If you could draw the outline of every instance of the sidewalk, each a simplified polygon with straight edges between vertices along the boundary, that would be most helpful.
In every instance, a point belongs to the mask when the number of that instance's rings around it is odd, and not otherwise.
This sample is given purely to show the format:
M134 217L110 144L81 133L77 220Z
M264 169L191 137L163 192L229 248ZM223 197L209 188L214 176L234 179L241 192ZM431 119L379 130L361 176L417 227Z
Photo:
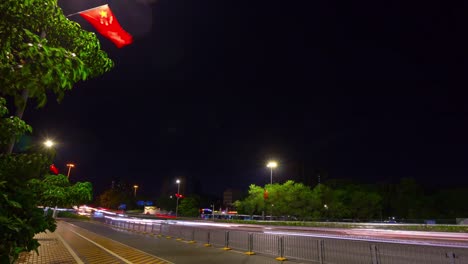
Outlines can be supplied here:
M19 264L31 263L38 264L54 264L83 263L79 259L75 259L74 254L65 244L62 238L58 235L57 231L53 233L49 232L42 233L36 234L35 238L39 240L40 245L38 249L39 255L38 255L33 251L20 254L19 260L16 262ZM59 221L57 221L57 229L60 228Z

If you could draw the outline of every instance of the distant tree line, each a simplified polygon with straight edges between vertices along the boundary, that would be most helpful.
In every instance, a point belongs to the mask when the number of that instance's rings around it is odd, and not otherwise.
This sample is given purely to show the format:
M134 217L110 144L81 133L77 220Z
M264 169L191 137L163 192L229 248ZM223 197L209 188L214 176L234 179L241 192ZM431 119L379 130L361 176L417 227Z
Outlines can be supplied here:
M329 181L324 184L319 184L312 188L303 184L292 181L288 181L283 184L269 184L263 187L251 184L248 193L245 198L234 203L239 214L257 215L288 216L303 220L324 219L371 221L378 221L387 220L391 217L409 222L424 219L445 219L454 222L456 218L468 217L468 205L462 197L467 193L468 188L439 190L433 193L426 193L423 189L414 179L405 178L396 184L360 184L337 181Z
M96 198L96 204L102 207L113 209L119 209L120 204L125 204L127 210L142 210L144 206L140 206L136 203L139 201L155 201L155 206L162 210L164 212L169 212L174 213L176 208L176 196L162 195L156 198L148 197L144 195L134 195L131 185L123 183L120 183L105 191ZM178 215L186 217L197 217L200 215L199 211L201 202L201 198L196 195L192 195L192 196L179 199Z

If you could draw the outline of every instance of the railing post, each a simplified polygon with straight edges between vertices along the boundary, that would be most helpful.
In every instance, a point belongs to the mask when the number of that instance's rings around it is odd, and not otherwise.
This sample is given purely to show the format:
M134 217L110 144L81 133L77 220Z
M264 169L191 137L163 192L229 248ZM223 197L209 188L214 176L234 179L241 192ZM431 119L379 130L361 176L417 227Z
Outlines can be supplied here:
M455 260L457 258L454 252L448 252L447 251L446 256L449 260L449 264L454 264L456 263Z
M276 260L280 261L284 261L287 259L284 256L284 238L285 237L282 236L278 237L278 251L279 257L276 258Z
M250 255L254 255L255 253L253 251L253 233L248 233L248 238L247 236L248 244L248 251L244 254Z
M377 247L376 245L372 244L370 246L371 254L372 264L379 264L378 258Z
M207 243L204 244L205 247L210 247L211 246L210 241L210 233L212 232L208 231L207 236Z
M191 235L191 241L190 239L189 243L196 243L195 238L195 230L196 229L192 230Z
M231 248L229 248L229 231L225 231L225 248L224 246L223 250L231 250Z
M324 254L323 256L324 241L322 240L318 240L317 242L317 246L319 262L321 264L325 263L324 262Z

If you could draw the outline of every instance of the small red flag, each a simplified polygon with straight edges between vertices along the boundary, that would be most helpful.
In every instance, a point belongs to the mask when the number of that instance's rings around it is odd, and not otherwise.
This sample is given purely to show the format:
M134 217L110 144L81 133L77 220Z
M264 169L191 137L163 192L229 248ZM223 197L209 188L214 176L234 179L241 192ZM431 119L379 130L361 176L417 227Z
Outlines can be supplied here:
M57 168L56 168L54 164L51 164L50 167L49 166L51 172L57 175L59 172Z
M80 12L79 11L80 16L85 19L95 27L97 31L105 37L109 39L119 48L131 44L133 40L132 36L124 30L120 25L107 4L101 6Z
M267 200L269 195L267 190L265 188L264 191L264 195L263 193L264 199L265 200Z

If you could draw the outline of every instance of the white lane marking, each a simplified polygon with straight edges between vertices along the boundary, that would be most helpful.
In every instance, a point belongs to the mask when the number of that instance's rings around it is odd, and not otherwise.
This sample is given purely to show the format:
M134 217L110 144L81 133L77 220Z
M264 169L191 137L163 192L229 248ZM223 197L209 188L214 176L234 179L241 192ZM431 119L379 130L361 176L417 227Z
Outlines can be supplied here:
M65 240L57 233L56 234L59 239L64 245L69 252L78 264L84 264L84 263L77 255Z
M109 238L105 237L107 239L111 240L112 242L120 244L127 247L131 248L136 251L140 252L144 254L155 258L166 262L169 264L176 264L172 262L162 258L148 253L130 246L125 244L118 241L113 240ZM115 255L113 252L92 241L76 232L70 229L67 230L69 230L89 241L113 255ZM63 223L65 223L72 226L76 228L83 229L98 236L102 236L86 229L70 223L66 222ZM122 257L116 255L119 259L120 258ZM122 260L125 261L127 261L126 260L122 258ZM133 263L131 262L126 262L129 263Z
M128 264L132 264L132 262L124 258L123 258L117 254L110 250L89 239L82 235L72 230L68 230L70 231L81 237L107 252L117 258Z

